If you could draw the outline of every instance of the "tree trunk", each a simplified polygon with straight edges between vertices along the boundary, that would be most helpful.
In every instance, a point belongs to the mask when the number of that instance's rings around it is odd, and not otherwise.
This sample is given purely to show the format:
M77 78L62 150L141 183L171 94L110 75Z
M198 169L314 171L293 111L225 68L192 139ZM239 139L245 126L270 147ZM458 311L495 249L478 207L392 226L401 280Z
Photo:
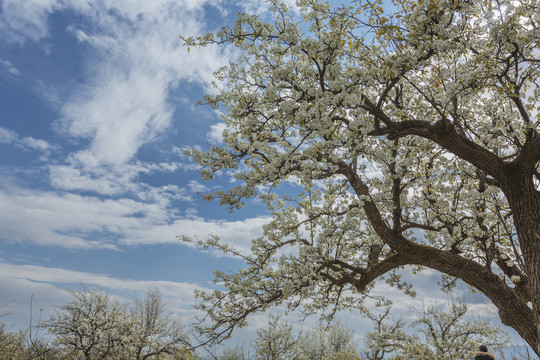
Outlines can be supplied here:
M508 168L507 181L502 187L511 208L514 222L520 246L522 252L529 284L532 301L532 310L535 316L536 334L536 343L531 345L534 349L536 353L540 356L540 194L536 189L533 180L532 173L525 173L515 166L509 165Z

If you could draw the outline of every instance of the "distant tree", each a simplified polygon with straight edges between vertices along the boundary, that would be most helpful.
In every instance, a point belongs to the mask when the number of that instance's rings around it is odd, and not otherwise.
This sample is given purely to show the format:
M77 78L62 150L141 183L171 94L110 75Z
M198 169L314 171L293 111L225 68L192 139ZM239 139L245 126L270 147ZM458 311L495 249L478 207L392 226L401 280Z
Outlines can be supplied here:
M257 336L252 343L256 360L355 360L359 359L355 345L352 339L352 331L348 328L344 326L338 321L325 325L321 323L313 329L309 330L304 334L295 334L291 324L281 320L279 316L274 315L270 315L267 328L262 328L257 331Z
M217 280L226 289L202 295L202 309L214 323L202 331L215 339L226 338L236 325L245 325L248 314L279 304L330 312L345 308L361 308L364 296L380 278L403 287L395 272L405 266L423 266L460 279L487 296L498 309L502 322L515 329L540 357L540 57L540 0L396 0L391 3L380 0L355 0L336 7L323 0L297 0L298 11L291 11L283 1L271 0L272 10L263 15L239 14L234 25L215 34L185 39L188 46L226 43L237 47L241 56L217 72L216 92L206 97L206 102L222 112L226 127L222 145L188 152L200 164L205 181L225 173L234 176L233 187L205 195L205 200L217 199L232 211L241 208L246 200L258 195L274 219L264 226L264 234L253 242L250 255L241 254L211 238L202 244L245 257L246 267L235 274L218 273Z
M368 316L373 322L375 330L366 334L365 341L364 355L367 360L383 360L388 354L397 352L414 340L407 332L405 323L401 318L393 322L389 320L391 306L385 306L383 313L377 316L369 314Z
M66 358L60 349L55 348L51 341L52 337L50 333L44 329L41 320L41 311L38 323L33 326L32 322L27 330L20 330L15 332L9 331L3 319L11 313L9 312L1 313L7 304L0 306L0 358L3 360L63 360Z
M419 317L410 326L407 332L404 322L400 319L393 322L389 320L389 306L379 317L371 317L375 325L375 330L366 334L366 346L364 353L367 360L380 360L390 358L396 360L406 359L425 360L438 359L442 360L469 359L475 352L480 344L485 344L491 349L501 352L505 348L509 348L509 340L507 335L501 330L484 321L472 320L466 317L467 305L462 301L452 301L446 308L431 306L419 313Z
M179 353L188 343L188 337L180 321L171 314L165 311L165 305L161 295L158 289L147 290L146 296L142 299L135 299L130 311L131 319L133 323L132 327L133 337L131 340L130 350L135 360L157 359L164 355L172 356Z
M126 312L126 307L113 298L106 292L102 290L71 291L72 301L59 307L58 311L45 323L54 333L57 346L65 350L69 357L73 359L95 360L116 359L124 359L129 350L130 343L135 336L135 332L129 317Z
M169 354L165 356L157 356L156 359L163 360L198 360L200 359L197 353L194 351L188 348L183 347L177 349L171 354Z
M58 311L46 321L40 321L26 332L12 333L7 331L4 324L0 321L0 360L8 359L15 360L194 360L199 358L191 348L188 337L181 324L173 315L165 312L165 306L161 295L157 289L148 290L144 298L134 300L130 306L120 304L118 300L111 297L108 292L100 289L88 290L82 291L71 291L72 301L58 307Z
M3 319L11 313L5 310L8 304L4 304L0 306L0 359L13 360L17 360L22 359L25 354L25 348L24 339L21 333L13 333L7 330L7 327Z
M292 360L299 359L298 348L298 338L294 335L292 325L286 323L280 320L280 316L270 315L267 328L262 328L257 331L257 336L252 343L255 353L255 358L258 360Z
M218 360L247 360L249 359L245 352L242 348L237 347L235 348L227 348L222 352L220 356L217 357Z
M26 355L27 353L23 334L19 332L20 333L14 333L7 330L4 323L0 323L0 359L7 360L18 360L29 359Z
M319 360L352 359L357 359L357 353L356 346L352 340L352 330L342 325L339 321L335 321L331 326L326 326L321 323L315 328L306 332L306 334L301 338L299 346L301 355L299 359L306 360Z

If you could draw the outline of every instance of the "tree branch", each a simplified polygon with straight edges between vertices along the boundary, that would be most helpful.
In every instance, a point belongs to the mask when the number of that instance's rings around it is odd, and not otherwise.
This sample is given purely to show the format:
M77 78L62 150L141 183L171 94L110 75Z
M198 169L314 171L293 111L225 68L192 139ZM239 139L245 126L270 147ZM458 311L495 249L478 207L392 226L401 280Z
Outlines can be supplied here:
M497 180L503 178L506 172L504 162L497 156L483 147L460 135L456 132L451 123L447 121L437 123L433 125L427 122L418 120L410 120L397 123L392 122L384 113L381 109L376 109L370 108L369 112L373 115L386 120L387 127L372 131L368 135L379 136L387 135L388 139L395 139L411 135L419 136L432 141L450 152L472 164Z

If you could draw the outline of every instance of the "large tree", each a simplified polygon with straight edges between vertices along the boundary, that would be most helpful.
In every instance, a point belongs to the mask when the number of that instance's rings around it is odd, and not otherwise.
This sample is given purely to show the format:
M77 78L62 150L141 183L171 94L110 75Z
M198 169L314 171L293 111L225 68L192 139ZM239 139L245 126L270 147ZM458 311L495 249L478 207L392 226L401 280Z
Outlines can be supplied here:
M246 199L259 196L273 215L261 238L253 240L252 255L242 255L248 267L233 274L217 274L226 290L202 295L202 307L214 324L206 332L215 337L224 337L237 325L244 325L248 314L282 303L330 312L362 305L363 300L378 278L402 286L395 270L408 266L429 268L461 280L486 295L499 310L501 321L515 330L540 354L540 201L539 183L540 137L538 131L540 9L539 0L394 0L392 5L375 0L358 0L337 8L318 0L300 0L292 11L277 0L272 0L273 21L247 14L239 14L233 26L197 39L185 39L189 47L224 42L240 48L239 59L217 72L217 94L206 97L208 104L224 110L224 145L190 153L200 163L204 180L233 171L237 186L205 196L218 199L233 210L242 207ZM234 252L212 237L205 244Z

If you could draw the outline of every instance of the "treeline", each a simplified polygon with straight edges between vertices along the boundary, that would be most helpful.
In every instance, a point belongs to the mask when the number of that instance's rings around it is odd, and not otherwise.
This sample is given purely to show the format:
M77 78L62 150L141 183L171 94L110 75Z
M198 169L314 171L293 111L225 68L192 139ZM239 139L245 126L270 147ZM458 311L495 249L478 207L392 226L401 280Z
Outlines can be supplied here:
M256 338L248 349L228 349L217 359L222 360L381 360L427 360L440 359L445 360L472 359L479 344L484 344L501 355L498 359L504 359L502 351L509 346L508 338L502 330L491 326L486 322L466 319L467 305L461 301L451 302L445 310L431 306L418 313L417 320L409 325L402 320L392 320L390 316L390 306L385 306L378 315L368 314L373 323L373 329L364 336L364 345L360 351L354 339L352 331L337 321L331 326L320 324L314 329L295 335L292 325L279 319L279 317L270 317L267 328L259 329Z
M369 314L374 328L365 335L363 347L359 347L351 330L340 323L320 324L316 328L305 331L296 331L291 324L276 316L270 316L267 326L258 330L254 339L247 348L231 347L207 349L205 353L193 350L195 345L190 333L175 316L166 312L164 302L158 290L149 290L143 298L135 299L131 304L123 304L103 290L96 289L81 291L71 291L72 301L59 307L57 312L48 319L25 331L11 332L3 322L0 326L0 359L13 360L121 360L203 360L334 360L471 359L479 343L487 345L492 351L499 351L499 358L503 358L501 350L508 346L507 336L500 330L482 321L475 321L466 317L467 305L461 301L453 301L444 308L432 307L419 311L415 321L407 324L401 319L393 320L390 314L390 306L381 306L379 314Z

